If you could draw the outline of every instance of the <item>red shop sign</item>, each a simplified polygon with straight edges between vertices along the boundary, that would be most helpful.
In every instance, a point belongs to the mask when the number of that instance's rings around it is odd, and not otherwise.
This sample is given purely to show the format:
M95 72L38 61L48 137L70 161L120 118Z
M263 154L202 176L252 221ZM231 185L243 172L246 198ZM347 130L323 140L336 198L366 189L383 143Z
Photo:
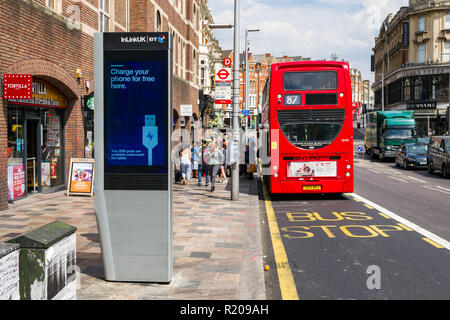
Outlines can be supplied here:
M4 94L3 99L32 99L32 75L26 74L4 74Z

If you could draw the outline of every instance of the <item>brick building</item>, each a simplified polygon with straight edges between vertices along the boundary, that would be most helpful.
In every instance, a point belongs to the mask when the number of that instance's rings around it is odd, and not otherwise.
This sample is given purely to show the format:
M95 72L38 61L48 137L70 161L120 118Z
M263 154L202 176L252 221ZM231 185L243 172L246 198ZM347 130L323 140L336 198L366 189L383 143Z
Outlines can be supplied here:
M200 8L198 0L134 0L130 2L130 32L147 32L158 31L171 33L173 37L173 53L174 57L173 62L173 124L175 132L173 139L177 139L177 132L183 136L193 138L194 123L200 119L199 106L199 48L202 25L200 19ZM181 116L180 111L180 105L192 105L192 116Z
M93 131L86 132L84 124L85 119L84 98L93 93L93 33L100 31L127 31L129 23L128 14L128 0L84 0L80 1L60 0L0 0L0 80L7 74L31 74L33 78L33 99L3 99L3 93L0 102L0 108L3 112L0 118L0 210L8 208L8 202L35 192L49 192L64 189L71 158L82 158L86 156L85 147L92 139Z

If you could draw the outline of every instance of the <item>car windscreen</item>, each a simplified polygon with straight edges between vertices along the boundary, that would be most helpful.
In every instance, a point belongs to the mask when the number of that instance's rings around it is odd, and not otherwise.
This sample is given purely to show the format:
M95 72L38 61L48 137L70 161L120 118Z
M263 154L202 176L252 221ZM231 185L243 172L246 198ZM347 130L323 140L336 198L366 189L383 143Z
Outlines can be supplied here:
M389 139L409 139L415 137L415 130L412 128L392 128L387 130L386 138Z
M407 149L408 153L419 154L426 154L428 149L428 146L426 145L409 145L411 146L407 146Z
M283 74L283 80L284 90L288 91L309 90L336 90L338 86L338 77L337 72L333 71L322 71L318 72L287 72Z

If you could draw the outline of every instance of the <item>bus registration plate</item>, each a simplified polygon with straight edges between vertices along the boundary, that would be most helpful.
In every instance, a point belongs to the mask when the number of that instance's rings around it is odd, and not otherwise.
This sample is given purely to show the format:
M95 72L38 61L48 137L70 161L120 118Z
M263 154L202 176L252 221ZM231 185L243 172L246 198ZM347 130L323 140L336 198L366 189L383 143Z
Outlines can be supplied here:
M306 191L320 191L322 190L322 186L320 185L311 185L307 186L303 186L303 190Z

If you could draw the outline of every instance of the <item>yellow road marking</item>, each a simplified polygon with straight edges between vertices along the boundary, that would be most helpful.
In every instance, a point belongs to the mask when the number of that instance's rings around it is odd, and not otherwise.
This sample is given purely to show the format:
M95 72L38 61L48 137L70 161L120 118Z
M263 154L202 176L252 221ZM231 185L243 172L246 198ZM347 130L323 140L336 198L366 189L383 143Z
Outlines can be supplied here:
M439 249L443 249L444 247L440 245L428 238L423 238L421 239L427 242L435 247Z
M373 207L367 204L363 204L369 209L375 209Z
M359 199L355 198L352 199L357 202L361 202Z
M284 300L299 300L298 294L291 270L289 266L289 262L282 240L275 214L266 186L263 184L264 193L267 216L274 254L276 263L282 298Z
M387 219L393 219L391 217L383 213L379 212L378 213L379 215Z

